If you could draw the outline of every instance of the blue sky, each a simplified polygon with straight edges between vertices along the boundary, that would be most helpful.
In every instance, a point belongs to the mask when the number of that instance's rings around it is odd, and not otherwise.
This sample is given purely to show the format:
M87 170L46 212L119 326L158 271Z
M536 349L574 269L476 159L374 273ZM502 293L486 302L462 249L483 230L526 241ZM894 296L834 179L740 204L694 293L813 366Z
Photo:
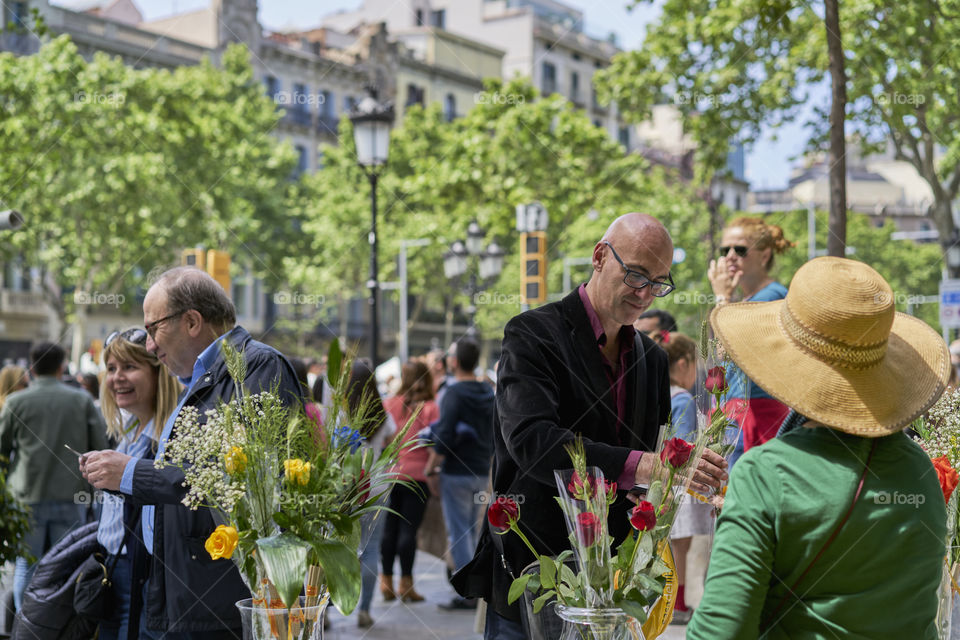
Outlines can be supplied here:
M754 148L747 150L746 174L753 190L785 187L788 180L791 163L790 158L802 154L807 136L799 123L778 130L778 141L773 140L772 132L767 132ZM562 0L567 4L584 11L587 32L595 36L602 36L612 31L618 35L621 46L634 49L641 43L647 24L658 16L658 1L652 4L642 3L632 13L625 10L629 0ZM362 0L322 0L318 2L308 2L304 0L260 0L260 20L267 28L278 29L291 26L308 27L317 25L323 15L342 9L350 10L359 6ZM210 0L134 0L148 20L207 6Z

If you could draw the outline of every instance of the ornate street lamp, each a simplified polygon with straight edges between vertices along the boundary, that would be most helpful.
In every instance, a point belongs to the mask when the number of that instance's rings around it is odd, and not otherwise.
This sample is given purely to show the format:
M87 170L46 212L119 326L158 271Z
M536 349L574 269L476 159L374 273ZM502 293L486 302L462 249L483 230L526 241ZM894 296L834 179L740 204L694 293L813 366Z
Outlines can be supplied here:
M470 298L470 304L465 308L470 318L469 335L476 334L475 321L476 306L475 299L478 293L483 290L482 282L478 281L477 272L481 281L486 281L499 275L503 268L505 252L496 242L492 242L484 249L483 244L486 233L475 220L468 224L466 241L456 240L444 255L444 274L449 279L458 279L468 271L468 260L472 257L478 260L478 269L471 271L467 288Z
M357 161L369 179L371 194L371 228L368 238L370 246L370 270L367 284L369 291L368 305L370 309L370 348L372 367L376 367L378 363L378 342L379 332L377 303L378 299L377 230L376 226L377 214L377 179L388 158L390 128L394 118L394 110L391 102L381 103L377 101L376 90L368 87L369 95L362 100L351 110L349 117L353 124Z

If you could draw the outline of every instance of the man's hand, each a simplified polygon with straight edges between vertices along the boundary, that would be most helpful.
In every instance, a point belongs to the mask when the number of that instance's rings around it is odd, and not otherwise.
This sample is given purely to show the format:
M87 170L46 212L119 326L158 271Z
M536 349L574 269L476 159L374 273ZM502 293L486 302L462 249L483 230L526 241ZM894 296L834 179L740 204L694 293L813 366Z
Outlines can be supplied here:
M728 464L724 458L712 450L705 449L695 466L691 465L693 476L689 486L691 490L706 496L720 489L722 482L726 481L728 477L726 470ZM659 462L656 454L652 452L645 452L641 458L635 474L635 484L649 485Z
M80 471L85 479L96 488L115 491L119 490L122 477L127 464L132 457L113 450L91 451L80 458Z

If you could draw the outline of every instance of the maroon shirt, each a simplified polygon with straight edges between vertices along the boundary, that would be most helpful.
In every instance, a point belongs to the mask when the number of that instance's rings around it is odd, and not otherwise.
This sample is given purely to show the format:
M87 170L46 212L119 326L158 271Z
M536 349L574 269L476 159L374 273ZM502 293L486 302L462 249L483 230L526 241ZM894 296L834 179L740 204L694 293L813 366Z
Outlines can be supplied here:
M593 330L607 380L613 393L614 401L617 411L617 433L626 420L626 375L629 356L634 349L635 329L630 325L622 325L618 334L619 341L618 366L616 370L602 351L607 342L607 337L600 320L587 294L584 283L579 287L578 292ZM620 487L626 489L634 486L636 468L642 456L642 452L633 451L626 460L623 471L617 481Z

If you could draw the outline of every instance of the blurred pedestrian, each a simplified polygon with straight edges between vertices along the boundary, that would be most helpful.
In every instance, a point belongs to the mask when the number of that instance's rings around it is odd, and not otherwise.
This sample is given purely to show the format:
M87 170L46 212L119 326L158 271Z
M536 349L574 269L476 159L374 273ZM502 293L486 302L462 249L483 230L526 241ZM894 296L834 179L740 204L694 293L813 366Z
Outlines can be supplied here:
M145 346L147 334L142 327L113 332L104 343L103 357L106 371L103 390L102 407L109 436L118 443L116 450L133 458L153 459L164 424L176 407L181 387L175 378ZM133 557L139 535L132 537L125 534L129 528L137 532L141 506L127 503L122 493L105 493L98 529L97 538L108 554L116 558L111 580L112 600L111 617L100 624L99 640L124 640L128 637L131 597L134 581ZM101 471L100 464L84 464L84 476L92 483ZM128 418L124 421L120 411L127 412Z
M76 469L76 457L65 446L81 453L106 447L105 423L88 393L61 384L65 368L65 350L55 343L43 342L33 347L30 353L33 382L27 389L8 396L0 414L0 456L9 460L7 483L14 496L31 508L31 530L25 540L29 553L38 559L69 531L85 522L87 510L93 499L89 486ZM13 586L15 607L19 610L23 595L36 567L22 557L16 560Z
M861 262L824 256L807 262L796 272L785 300L751 305L730 305L713 310L710 321L727 354L754 380L793 409L776 439L745 453L733 471L718 523L703 599L686 631L688 640L735 639L838 638L937 640L938 589L944 570L947 513L938 476L927 454L901 431L939 399L949 374L949 355L942 337L918 319L895 311L892 288L876 271Z
M634 322L634 328L638 331L644 333L658 344L662 345L669 337L670 333L677 331L677 325L673 315L664 310L658 309L649 309L640 315L638 319Z
M796 244L787 240L779 226L768 224L759 218L741 217L732 221L723 231L718 257L710 262L708 275L718 307L737 301L763 302L784 299L788 290L769 275L776 255L781 254ZM788 412L788 408L743 374L732 362L727 367L725 379L729 389L724 397L723 412L741 426L741 435L730 461L731 465L747 450L772 438ZM775 359L777 354L767 352L766 357Z
M27 372L24 368L17 365L9 364L0 369L0 410L10 394L28 388Z
M80 373L76 375L76 380L80 387L90 394L94 401L95 407L100 408L100 382L97 376L92 373Z
M418 602L424 599L413 587L413 568L417 545L417 532L423 520L429 491L425 471L430 451L424 446L411 446L402 451L393 472L410 482L410 486L395 484L391 490L388 505L391 512L386 513L381 549L381 591L385 600L390 601L399 596L404 602ZM402 366L400 388L396 395L384 401L384 406L399 429L404 427L417 414L405 435L403 444L420 437L421 432L438 419L439 410L434 400L433 380L427 365L421 361L411 360ZM393 581L395 559L399 559L401 579L395 591Z

